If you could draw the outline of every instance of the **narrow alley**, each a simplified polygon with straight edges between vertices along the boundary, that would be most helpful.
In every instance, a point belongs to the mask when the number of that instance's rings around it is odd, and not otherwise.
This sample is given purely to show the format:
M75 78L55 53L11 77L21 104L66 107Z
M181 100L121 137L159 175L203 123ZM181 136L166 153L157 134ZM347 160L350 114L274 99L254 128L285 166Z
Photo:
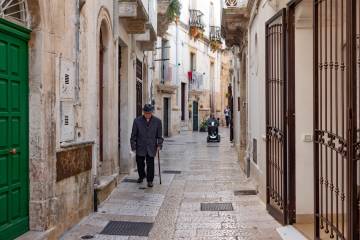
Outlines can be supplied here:
M0 240L78 240L82 239L225 240L307 240L360 240L360 0L0 0ZM161 149L161 172L155 155ZM217 135L220 127L221 141Z
M156 174L154 188L146 188L145 183L141 184L126 182L130 179L137 179L137 173L126 176L106 201L100 205L97 213L93 213L61 238L64 240L79 239L89 237L96 239L116 239L120 240L141 239L167 240L172 239L195 239L199 240L226 239L240 240L247 239L281 239L275 229L280 226L267 212L264 205L256 196L234 195L234 191L245 190L254 190L254 186L241 172L234 148L229 142L228 129L221 129L222 143L206 143L206 133L185 132L180 135L165 140L164 148L161 153L162 185L159 185L159 178ZM148 237L113 236L101 234L100 233L110 221L121 221L154 223ZM231 203L234 211L201 211L201 203ZM166 174L165 171L181 171L176 174Z

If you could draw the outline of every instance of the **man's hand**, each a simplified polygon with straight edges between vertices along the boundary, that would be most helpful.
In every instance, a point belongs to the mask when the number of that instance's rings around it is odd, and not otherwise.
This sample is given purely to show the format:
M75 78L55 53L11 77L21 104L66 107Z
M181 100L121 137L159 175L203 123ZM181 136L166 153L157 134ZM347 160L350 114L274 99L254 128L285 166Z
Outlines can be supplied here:
M130 155L131 157L135 157L136 153L132 150L130 150Z

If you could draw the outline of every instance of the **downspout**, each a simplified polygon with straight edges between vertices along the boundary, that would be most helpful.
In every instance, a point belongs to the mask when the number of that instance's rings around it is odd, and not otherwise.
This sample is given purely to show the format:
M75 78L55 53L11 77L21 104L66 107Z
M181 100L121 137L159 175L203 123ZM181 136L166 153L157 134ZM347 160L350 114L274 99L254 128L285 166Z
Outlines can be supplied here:
M175 61L176 67L175 65L176 73L176 84L177 86L181 85L179 83L179 67L178 52L179 38L178 34L179 36L178 21L174 22L176 23L176 63ZM177 88L176 93L176 104L179 105L179 91Z
M79 64L80 44L80 0L76 0L76 22L75 24L76 28L76 32L75 36L76 40L75 39L76 46L76 50L75 54L76 54L75 58L76 64L75 68L76 74L75 72L76 77L75 81L75 96L76 106L79 106L80 104L79 92L80 90L80 77Z
M142 94L146 96L144 97L146 98L142 100L146 100L145 103L149 103L148 100L148 89L149 79L149 75L147 71L145 75L144 73L144 66L147 66L148 60L146 53L145 52L147 51L143 51L143 61L142 59L143 66L142 71L143 69L143 74L142 78L143 76L142 83L143 83L142 88L144 89L145 87L145 95L144 93ZM148 69L148 67L146 67L146 72ZM144 78L144 74L146 77L147 79ZM145 63L146 61L146 65Z

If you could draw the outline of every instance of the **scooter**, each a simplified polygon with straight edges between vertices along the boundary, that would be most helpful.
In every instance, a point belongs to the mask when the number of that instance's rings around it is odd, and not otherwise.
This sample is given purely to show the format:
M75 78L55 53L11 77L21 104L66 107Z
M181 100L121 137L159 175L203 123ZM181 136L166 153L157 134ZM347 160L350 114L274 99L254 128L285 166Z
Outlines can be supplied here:
M218 127L215 121L212 121L208 126L208 135L207 140L208 144L210 142L220 142L221 137L220 136L218 133Z

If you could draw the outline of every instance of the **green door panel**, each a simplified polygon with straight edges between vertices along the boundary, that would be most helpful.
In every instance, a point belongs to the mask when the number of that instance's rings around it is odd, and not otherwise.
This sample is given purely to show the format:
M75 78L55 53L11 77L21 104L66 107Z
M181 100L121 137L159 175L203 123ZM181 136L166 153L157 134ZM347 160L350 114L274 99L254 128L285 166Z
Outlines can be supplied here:
M17 27L13 24L0 19L0 239L14 239L29 230L29 178L28 145L28 52L26 33L28 34L27 30L21 31L21 28Z

